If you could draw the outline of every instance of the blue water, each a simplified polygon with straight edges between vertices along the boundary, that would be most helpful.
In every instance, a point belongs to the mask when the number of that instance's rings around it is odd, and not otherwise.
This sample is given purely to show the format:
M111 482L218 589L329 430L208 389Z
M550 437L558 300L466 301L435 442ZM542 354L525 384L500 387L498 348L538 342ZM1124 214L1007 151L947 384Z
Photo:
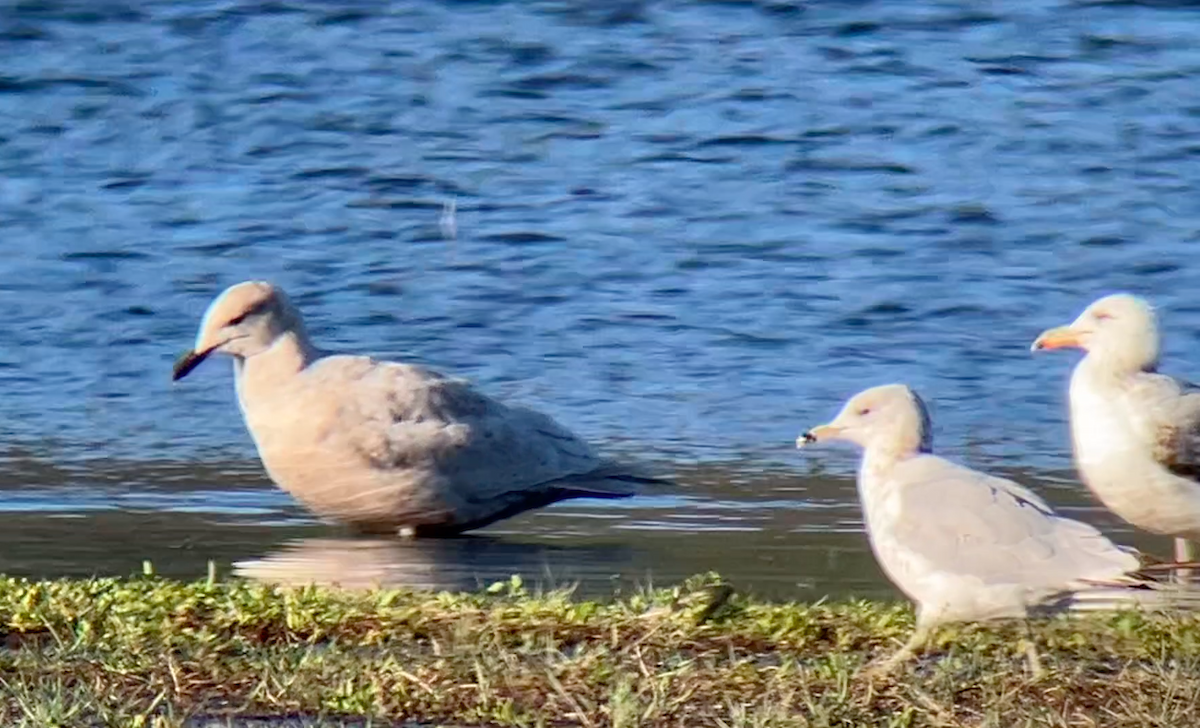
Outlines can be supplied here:
M229 364L216 360L179 385L170 384L170 361L190 344L206 304L226 285L248 278L270 278L290 292L322 346L416 361L475 380L489 393L543 409L604 448L679 472L691 495L668 504L645 503L658 526L692 534L717 502L731 504L732 524L804 549L829 530L857 529L849 451L793 452L796 433L831 416L845 397L873 383L908 381L932 403L938 449L980 467L1017 468L1059 502L1080 501L1071 478L1063 396L1073 354L1030 356L1027 346L1041 329L1067 321L1097 295L1122 288L1149 295L1164 317L1167 372L1200 377L1200 242L1200 10L1184 2L689 2L678 0L495 2L84 2L40 0L0 8L0 433L16 460L32 457L58 468L50 484L9 463L0 511L123 510L260 514L318 528L262 478L234 401ZM521 521L566 539L576 525L620 540L621 506L559 507ZM759 500L794 519L785 530L754 520ZM692 479L694 468L723 468L719 488ZM806 520L816 506L840 509L832 522Z

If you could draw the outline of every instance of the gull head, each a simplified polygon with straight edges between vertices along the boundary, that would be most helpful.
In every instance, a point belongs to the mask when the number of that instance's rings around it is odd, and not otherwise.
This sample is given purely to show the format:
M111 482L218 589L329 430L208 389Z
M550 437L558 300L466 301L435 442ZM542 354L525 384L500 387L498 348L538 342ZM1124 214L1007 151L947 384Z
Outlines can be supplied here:
M178 380L186 376L212 353L222 353L243 359L253 356L270 348L277 338L290 331L299 331L302 326L299 316L282 291L269 283L261 281L248 281L229 287L210 304L202 320L194 347L179 358L174 365L173 379Z
M1145 300L1130 294L1121 293L1103 297L1090 304L1071 324L1050 329L1042 333L1033 343L1031 349L1035 351L1048 349L1077 348L1117 369L1136 371L1153 367L1159 355L1159 338L1154 310Z
M868 389L853 396L831 422L811 428L797 439L797 447L833 440L849 441L865 448L886 448L899 455L930 451L932 442L930 418L924 402L911 388L902 384L889 384Z

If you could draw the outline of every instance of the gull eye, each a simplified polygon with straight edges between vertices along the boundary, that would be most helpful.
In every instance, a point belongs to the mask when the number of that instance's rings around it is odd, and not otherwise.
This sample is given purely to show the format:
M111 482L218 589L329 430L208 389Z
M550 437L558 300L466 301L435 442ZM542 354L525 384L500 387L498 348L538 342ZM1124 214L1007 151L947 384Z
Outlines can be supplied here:
M1098 311L1093 313L1093 318L1097 321L1105 321L1110 320L1114 317L1112 315L1106 312L1102 311Z
M235 326L240 324L245 321L248 317L266 312L270 307L271 303L270 300L262 300L247 309L237 316L234 317L227 322L226 326Z
M865 416L871 413L871 407L865 407L858 410L857 415L860 416Z

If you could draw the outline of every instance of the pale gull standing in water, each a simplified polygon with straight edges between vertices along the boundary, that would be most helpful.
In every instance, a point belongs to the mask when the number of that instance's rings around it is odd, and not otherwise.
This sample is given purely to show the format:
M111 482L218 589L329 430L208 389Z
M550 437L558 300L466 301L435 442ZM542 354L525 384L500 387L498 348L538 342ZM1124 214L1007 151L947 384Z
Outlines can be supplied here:
M1092 526L1057 515L1042 499L1018 484L957 465L932 454L929 414L920 398L907 386L896 384L869 389L851 398L832 422L811 429L797 440L797 446L829 440L847 440L864 448L857 484L872 552L891 581L916 604L916 629L910 640L895 654L869 669L885 673L916 654L940 624L1010 618L1024 619L1033 614L1074 609L1101 609L1125 606L1170 606L1168 587L1132 578L1140 562L1134 553L1112 543ZM1042 671L1031 642L1027 647L1034 672Z
M358 356L322 354L309 341L301 316L281 290L265 282L243 282L229 288L208 306L193 349L174 366L174 380L183 378L213 352L233 357L239 405L267 472L276 483L316 513L368 531L444 536L482 527L501 519L569 498L614 498L632 495L640 484L655 483L597 455L587 444L547 416L528 409L503 404L476 391L467 383L415 366Z
M1159 344L1155 314L1145 301L1129 294L1115 294L1094 301L1072 324L1045 331L1032 345L1033 350L1075 347L1087 352L1072 373L1069 390L1070 421L1076 465L1083 481L1108 509L1135 526L1157 534L1176 536L1175 560L1185 562L1193 559L1187 540L1200 538L1200 391L1192 385L1156 372Z

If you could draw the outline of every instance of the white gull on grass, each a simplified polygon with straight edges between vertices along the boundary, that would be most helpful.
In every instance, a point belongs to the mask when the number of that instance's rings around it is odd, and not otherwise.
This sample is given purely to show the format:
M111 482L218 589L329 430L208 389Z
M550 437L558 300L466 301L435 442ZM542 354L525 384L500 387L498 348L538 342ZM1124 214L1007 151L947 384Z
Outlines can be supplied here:
M1133 576L1140 563L1134 551L1117 546L1090 525L1057 515L1042 499L1017 483L978 472L931 454L931 423L922 400L906 385L894 384L867 389L850 399L832 422L811 429L796 440L798 446L830 440L848 440L864 448L857 484L870 546L887 577L916 604L916 629L910 640L898 651L869 670L885 674L917 653L940 624L998 619L1020 619L1055 611L1196 606L1200 594ZM1042 671L1031 642L1027 648L1034 673Z
M1127 294L1116 294L1094 301L1071 324L1047 330L1032 344L1032 349L1080 348L1087 352L1072 373L1069 391L1070 421L1076 466L1083 481L1108 509L1133 525L1153 533L1176 537L1175 559L1183 563L1193 558L1187 539L1200 539L1200 388L1157 372L1159 341L1154 311L1143 299Z
M664 482L644 477L596 454L590 446L547 416L526 408L506 405L475 390L469 383L412 365L381 361L364 356L328 355L318 351L309 340L301 316L281 290L266 282L252 281L231 286L212 302L203 319L194 347L175 363L173 379L181 379L213 352L233 357L239 405L267 472L276 483L316 513L370 532L444 536L478 528L522 512L569 498L619 498L634 494L640 485Z

